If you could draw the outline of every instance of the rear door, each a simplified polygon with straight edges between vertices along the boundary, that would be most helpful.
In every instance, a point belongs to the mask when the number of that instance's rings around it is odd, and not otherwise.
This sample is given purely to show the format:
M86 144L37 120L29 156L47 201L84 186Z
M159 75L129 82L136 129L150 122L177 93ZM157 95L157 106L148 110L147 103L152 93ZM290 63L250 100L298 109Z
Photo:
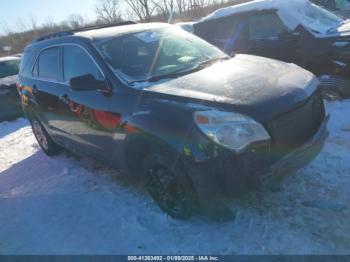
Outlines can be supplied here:
M71 45L69 44L62 47L63 55L63 72L64 84L59 91L62 119L61 128L70 144L69 145L75 149L79 150L104 160L109 159L112 155L114 143L113 142L113 131L119 124L121 115L110 113L111 102L111 93L107 93L102 90L98 90L97 86L96 90L76 91L71 90L70 79L90 74L97 80L102 81L106 81L105 76L94 58L84 47L77 45Z
M60 106L58 94L58 88L61 84L62 78L60 55L60 47L53 47L42 50L33 68L31 80L27 82L29 86L25 87L32 97L34 101L33 102L35 113L45 125L49 127L49 131L54 135L57 135L59 130L60 110Z

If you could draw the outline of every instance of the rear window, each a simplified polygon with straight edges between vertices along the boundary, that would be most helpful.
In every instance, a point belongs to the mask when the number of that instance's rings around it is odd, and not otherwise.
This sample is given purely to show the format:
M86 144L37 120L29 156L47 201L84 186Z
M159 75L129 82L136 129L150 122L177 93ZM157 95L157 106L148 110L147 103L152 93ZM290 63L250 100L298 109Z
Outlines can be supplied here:
M40 53L39 60L37 66L38 72L38 76L41 78L54 80L58 80L60 79L59 60L59 48L52 48L44 50L41 54Z
M0 78L2 78L10 76L17 75L19 71L20 63L21 62L18 58L18 60L12 60L8 61L0 62Z

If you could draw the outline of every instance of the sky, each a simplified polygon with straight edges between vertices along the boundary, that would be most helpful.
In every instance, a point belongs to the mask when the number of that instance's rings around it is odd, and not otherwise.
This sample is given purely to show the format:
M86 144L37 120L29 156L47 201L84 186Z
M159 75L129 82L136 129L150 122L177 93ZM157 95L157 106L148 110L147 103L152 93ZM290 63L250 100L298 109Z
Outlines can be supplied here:
M60 22L66 19L71 14L81 14L84 18L91 19L95 18L94 8L98 0L0 0L0 35L5 33L3 28L8 25L12 31L18 31L18 22L20 18L27 19L31 16L36 17L38 25L45 22L50 16L56 22Z

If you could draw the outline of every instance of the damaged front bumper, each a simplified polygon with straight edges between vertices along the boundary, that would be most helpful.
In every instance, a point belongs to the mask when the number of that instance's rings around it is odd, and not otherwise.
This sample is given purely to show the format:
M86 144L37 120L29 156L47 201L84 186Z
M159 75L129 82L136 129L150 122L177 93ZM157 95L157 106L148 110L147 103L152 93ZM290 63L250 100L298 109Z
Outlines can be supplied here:
M269 186L275 186L284 177L289 174L294 172L310 163L321 151L329 134L327 128L327 124L329 120L329 116L324 119L317 132L307 143L275 161L271 160L270 153L267 151L252 150L244 154L235 154L231 151L225 150L219 153L218 157L200 165L193 165L187 166L190 176L200 196L209 201L213 196L223 192L229 195L238 195L251 189ZM266 149L266 146L261 147Z
M264 187L268 186L272 186L280 182L282 178L291 173L295 172L300 169L304 167L317 157L323 148L326 141L329 135L327 127L328 121L329 123L330 116L327 116L321 125L318 131L315 135L309 142L293 151L272 165L269 169L269 171L264 173L259 176L259 183Z

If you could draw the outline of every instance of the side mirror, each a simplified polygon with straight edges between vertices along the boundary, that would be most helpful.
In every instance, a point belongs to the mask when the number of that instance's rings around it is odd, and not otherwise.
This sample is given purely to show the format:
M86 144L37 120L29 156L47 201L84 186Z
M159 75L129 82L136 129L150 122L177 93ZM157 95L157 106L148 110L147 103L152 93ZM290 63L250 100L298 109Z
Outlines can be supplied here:
M90 74L85 75L72 78L70 81L70 86L73 91L80 91L99 90L105 90L107 89L107 85L105 81L97 80L96 80L94 76Z

